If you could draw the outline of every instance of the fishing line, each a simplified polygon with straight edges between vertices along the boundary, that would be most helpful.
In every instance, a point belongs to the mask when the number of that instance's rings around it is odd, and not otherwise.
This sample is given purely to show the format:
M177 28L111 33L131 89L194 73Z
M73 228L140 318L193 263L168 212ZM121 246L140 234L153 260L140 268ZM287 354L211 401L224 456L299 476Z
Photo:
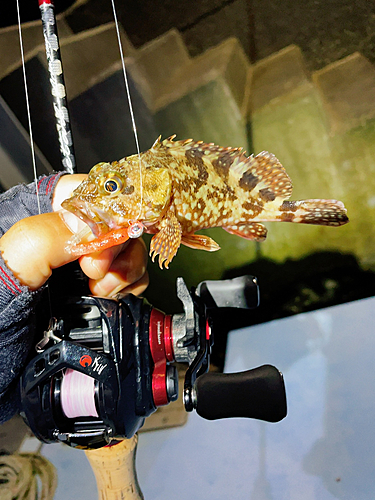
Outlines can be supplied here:
M133 131L135 140L139 163L140 187L140 197L139 212L137 218L138 219L141 217L143 196L142 163L141 160L139 143L137 129L134 114L131 96L128 81L123 52L119 27L114 0L111 0L112 7L119 49L124 79L130 113ZM134 226L134 231L141 230L135 226ZM134 237L138 237L138 235L134 236L130 235L130 237ZM142 231L143 233L143 226Z
M25 95L27 114L32 160L34 180L35 184L37 201L38 211L39 215L41 215L41 208L40 203L38 183L37 174L36 159L33 136L31 117L28 87L26 72L26 68L24 54L23 40L21 24L19 4L19 0L16 0L17 9L17 13L18 27L20 47L22 66ZM49 285L48 286L48 282L46 286L47 290L48 303L50 312L50 316L52 316L52 304Z
M95 379L87 375L72 369L67 369L62 377L60 393L60 400L62 409L66 417L73 418L84 416L89 416L98 417L98 414L95 402L96 383Z
M39 196L39 192L37 178L36 158L35 153L33 136L31 118L28 88L24 55L23 39L21 25L19 4L19 0L16 0L17 10L18 26L20 47L22 64L23 76L26 104L29 131L31 150L33 169L34 178L36 189L38 211L41 215L41 210Z

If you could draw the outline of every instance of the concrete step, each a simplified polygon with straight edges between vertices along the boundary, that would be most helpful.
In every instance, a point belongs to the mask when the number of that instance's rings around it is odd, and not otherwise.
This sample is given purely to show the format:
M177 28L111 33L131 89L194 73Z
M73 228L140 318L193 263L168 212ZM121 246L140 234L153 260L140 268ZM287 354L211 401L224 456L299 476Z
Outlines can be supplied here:
M295 187L291 199L322 198L332 198L341 199L345 192L341 175L332 153L327 127L327 121L320 96L315 87L305 66L302 53L298 47L290 46L254 65L252 86L250 116L254 152L268 150L277 156L290 176ZM345 249L347 228L330 228L292 224L268 223L269 233L266 241L260 245L261 254L272 259L281 261L287 258L298 258L313 251Z
M177 134L178 138L192 138L227 146L242 146L247 148L246 113L248 94L248 83L250 76L250 65L237 39L231 38L191 60L187 65L179 71L154 101L153 108L155 112L155 122L158 129L163 135Z
M331 134L343 133L358 126L364 126L368 120L375 118L375 68L373 64L360 53L356 52L349 56L325 67L321 70L317 71L312 74L312 79L318 89L323 102L328 119Z
M125 91L124 80L122 68L116 64L107 69L105 77L98 78L98 82L80 94L69 103L71 122L78 168L80 172L88 172L97 163L103 161L113 161L136 153L136 145L128 102ZM149 149L158 135L152 116L130 75L128 75L128 83L131 96L134 116L137 129L139 145L142 151Z
M108 118L109 128L112 132L117 120L124 128L122 133L128 138L132 138L132 128L123 78L111 79L110 92L105 96L99 92L101 101L87 96L81 100L87 104L78 105L77 97L87 92L92 96L92 88L122 71L119 61L119 51L114 23L110 23L86 32L64 38L60 42L68 98L71 102L73 114L72 120L77 136L74 140L83 171L93 165L90 161L108 151L108 133L105 137L107 141L98 139L98 134L92 133L88 139L87 130L93 131L93 124L97 123L103 125ZM44 45L36 47L25 55L26 69L34 138L35 142L42 150L52 167L58 170L61 168L61 162L47 68ZM0 93L24 128L28 129L22 68L19 64L0 80ZM139 108L142 115L141 123L145 125L151 120L149 112L144 110L138 93L134 90L134 100L139 102ZM121 33L124 55L131 55L134 51L125 34ZM118 102L109 118L104 110L108 101L107 110L111 105L111 99ZM149 146L157 135L153 129L152 136L143 144ZM109 134L114 143L119 134ZM124 146L123 150L129 153L134 151ZM100 143L107 146L101 151ZM93 144L94 150L90 149L88 143ZM103 131L98 124L96 131ZM114 146L117 152L120 147ZM79 108L81 114L76 115ZM124 103L119 106L119 101Z
M17 184L32 182L34 178L30 141L29 135L18 121L14 114L0 96L0 128L1 132L0 137L0 181L1 187L5 190ZM35 149L35 158L38 175L52 173L52 168L37 146Z
M312 88L301 50L295 45L291 45L278 52L256 63L253 68L253 77L251 83L251 96L249 110L250 116L271 103L277 104L277 100L287 96L293 97L294 92L300 93L301 89Z
M131 59L127 61L129 71L138 87L146 103L151 111L155 111L157 101L160 95L164 95L166 87L169 87L170 82L181 69L188 65L190 61L190 57L181 35L176 29L172 29L136 50L131 55Z
M328 121L329 131L329 139L334 160L340 175L344 190L343 198L347 206L351 221L345 231L346 237L343 247L357 256L364 267L374 269L375 265L375 110L375 67L361 54L357 52L318 71L313 74L313 79L319 91Z
M21 65L21 56L18 25L0 28L0 79ZM41 21L34 21L22 24L22 36L25 55L35 52L44 46L44 39ZM66 22L63 14L56 17L58 33L61 40L72 35L72 31Z
M68 97L72 99L95 83L99 75L105 74L105 70L120 60L120 55L115 26L113 22L74 35L64 20L64 14L57 17L60 46ZM17 25L0 30L0 80L18 70L22 64L21 60L20 45ZM47 66L42 26L40 21L22 24L22 33L25 59L26 63L32 59L38 58L42 65ZM122 44L122 49L125 57L131 57L136 51L120 26L120 33Z
M121 25L128 34L134 45L138 48L176 27L181 34L191 56L195 56L231 37L236 36L246 51L251 50L253 34L251 30L251 11L248 0L237 0L226 2L219 0L206 0L202 2L172 4L163 0L154 0L150 2L138 2L137 4L129 2L116 2L117 16ZM80 2L76 2L66 14L66 21L75 33L92 28L96 26L113 20L111 2L104 2L96 0L87 0Z
M113 66L117 64L120 66L120 54L116 30L114 23L109 23L98 27L66 38L61 41L61 56L63 63L68 98L71 100L97 83L111 74ZM120 34L123 53L125 57L131 57L136 51L128 39L125 32L120 28Z

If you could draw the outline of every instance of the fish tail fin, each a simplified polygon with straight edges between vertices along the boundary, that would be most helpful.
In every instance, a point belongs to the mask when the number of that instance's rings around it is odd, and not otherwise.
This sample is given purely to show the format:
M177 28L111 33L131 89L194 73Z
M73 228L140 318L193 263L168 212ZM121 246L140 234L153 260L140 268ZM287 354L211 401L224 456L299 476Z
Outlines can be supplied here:
M330 226L340 226L346 224L349 220L347 215L347 211L344 205L341 201L320 199L308 199L310 200L290 201L284 201L279 208L276 218L267 220L275 220L308 224Z

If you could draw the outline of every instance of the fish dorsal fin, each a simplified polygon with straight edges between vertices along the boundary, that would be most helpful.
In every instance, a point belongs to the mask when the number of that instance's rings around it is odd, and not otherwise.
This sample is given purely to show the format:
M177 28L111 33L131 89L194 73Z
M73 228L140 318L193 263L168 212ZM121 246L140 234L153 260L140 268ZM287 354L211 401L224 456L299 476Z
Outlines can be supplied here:
M231 167L231 173L236 176L240 187L246 191L250 192L253 196L257 194L266 202L271 202L276 198L288 199L291 195L292 191L292 183L284 168L276 157L267 151L264 151L255 156L236 158Z
M159 136L155 141L150 149L153 152L155 152L160 148L161 144L161 135L159 135Z
M154 147L160 148L163 147L168 149L171 154L178 155L182 154L188 157L203 157L212 164L218 175L226 180L230 177L245 191L251 192L252 196L260 196L265 202L270 202L277 198L287 199L291 196L292 190L292 183L287 173L277 158L271 153L264 151L255 156L246 156L245 152L240 148L222 147L218 146L213 143L207 143L190 139L177 141L173 141L175 134L161 142L157 140Z
M175 135L174 135L162 141L161 145L169 149L171 153L183 153L190 152L194 155L199 156L204 156L208 160L212 162L224 155L231 158L232 163L234 158L241 155L242 148L235 148L218 146L213 143L205 143L202 141L195 141L192 139L173 141Z

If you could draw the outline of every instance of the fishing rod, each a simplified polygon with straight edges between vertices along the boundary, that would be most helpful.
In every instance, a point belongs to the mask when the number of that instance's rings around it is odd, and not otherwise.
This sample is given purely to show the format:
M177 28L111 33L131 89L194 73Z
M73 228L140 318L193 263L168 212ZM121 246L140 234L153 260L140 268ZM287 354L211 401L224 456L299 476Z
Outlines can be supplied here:
M77 169L69 114L67 102L66 88L64 78L58 33L54 7L52 0L38 0L41 16L50 81L56 125L62 160L62 165L65 171L71 174L77 173Z

